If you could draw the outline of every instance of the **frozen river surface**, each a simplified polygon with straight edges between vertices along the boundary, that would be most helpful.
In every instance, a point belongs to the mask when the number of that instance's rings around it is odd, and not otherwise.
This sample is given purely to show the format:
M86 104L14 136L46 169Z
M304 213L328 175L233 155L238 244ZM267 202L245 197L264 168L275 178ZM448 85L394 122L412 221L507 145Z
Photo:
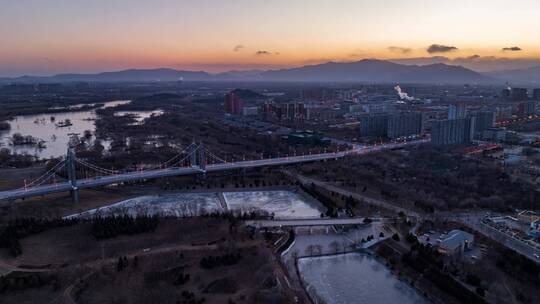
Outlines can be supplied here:
M217 193L180 193L176 194L170 194L142 196L129 199L107 206L91 210L81 213L75 216L87 217L91 217L96 214L107 215L116 215L129 214L134 216L143 214L184 217L198 216L204 214L220 212L222 211Z
M430 303L415 291L416 290L399 280L382 264L370 256L359 253L344 254L329 256L302 258L298 260L298 265L301 276L306 284L309 294L327 304L334 304L367 303L371 304L394 303L406 304L421 303Z
M219 193L213 192L205 192L201 193L175 193L141 196L121 201L111 205L87 211L74 216L91 217L98 213L102 215L123 214L138 215L142 214L184 217L199 216L203 214L215 213L224 211ZM319 218L321 211L317 202L298 193L291 191L255 191L253 192L227 192L223 194L228 209L235 212L263 211L274 214L276 218Z
M276 219L320 218L322 210L320 204L313 199L296 192L290 191L255 191L251 192L227 192L223 194L229 210L247 212L262 210L274 215Z

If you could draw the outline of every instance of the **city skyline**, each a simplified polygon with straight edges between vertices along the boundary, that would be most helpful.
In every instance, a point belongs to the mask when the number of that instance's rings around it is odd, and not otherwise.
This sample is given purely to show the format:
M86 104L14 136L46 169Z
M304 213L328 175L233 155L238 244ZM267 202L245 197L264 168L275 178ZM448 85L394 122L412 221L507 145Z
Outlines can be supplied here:
M0 49L0 76L45 75L70 72L88 73L133 68L155 68L159 67L216 72L231 70L272 69L315 64L330 61L354 61L369 58L403 61L412 64L439 62L461 65L483 71L540 66L540 47L533 38L540 28L536 18L540 13L540 4L534 1L521 1L510 6L504 1L455 1L450 4L419 0L405 2L389 1L383 4L370 1L297 1L290 3L283 1L264 2L258 1L161 1L149 3L142 1L95 1L91 2L55 0L51 1L3 1L0 16L0 32L4 40Z

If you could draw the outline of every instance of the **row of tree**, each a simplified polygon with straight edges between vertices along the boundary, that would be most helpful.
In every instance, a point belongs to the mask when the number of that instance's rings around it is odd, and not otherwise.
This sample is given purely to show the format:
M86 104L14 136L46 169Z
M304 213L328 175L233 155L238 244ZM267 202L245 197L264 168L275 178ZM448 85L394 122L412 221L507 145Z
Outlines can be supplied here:
M153 232L157 228L159 221L158 216L143 215L134 217L130 215L98 217L92 219L92 235L97 239L103 239L112 238L121 235L130 235L148 232Z
M487 302L482 298L486 292L484 290L479 284L476 289L476 293L471 291L461 283L445 272L443 258L435 249L430 246L425 246L417 242L414 242L409 253L404 254L402 257L402 262L418 272L423 274L424 277L436 285L440 289L446 293L453 296L462 303L474 303L483 304Z
M17 291L19 291L31 288L38 288L49 284L53 284L55 290L59 289L59 284L56 276L54 275L43 274L35 273L31 273L31 274L3 276L0 276L0 294Z
M238 253L229 253L231 254L226 254L218 256L211 256L203 257L200 262L200 266L205 269L211 269L223 266L229 266L237 264L241 259L243 257Z
M33 155L12 153L11 149L5 148L0 148L0 168L21 168L28 167L35 163L38 158Z
M337 217L338 208L334 202L330 199L318 191L315 184L313 183L308 187L307 187L301 184L300 186L302 190L322 203L326 209L326 212L323 214L321 214L321 218L325 215L329 217Z
M22 248L20 243L20 239L35 234L40 233L49 229L74 225L80 221L75 218L57 218L53 219L41 218L42 219L34 218L21 218L9 221L7 225L0 232L0 248L6 248L10 253L14 257L22 254Z
M182 298L175 303L180 304L201 304L205 302L206 301L204 297L198 298L193 292L189 291L182 291L181 296Z

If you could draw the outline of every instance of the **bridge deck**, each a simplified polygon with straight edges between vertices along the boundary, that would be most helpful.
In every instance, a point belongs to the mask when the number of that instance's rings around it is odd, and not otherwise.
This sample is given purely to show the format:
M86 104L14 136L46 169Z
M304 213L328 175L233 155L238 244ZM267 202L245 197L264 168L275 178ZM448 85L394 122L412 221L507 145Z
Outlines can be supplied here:
M77 189L89 188L130 181L137 180L158 178L162 177L186 175L198 174L206 172L213 172L236 169L260 167L265 166L282 165L339 158L345 156L347 152L332 153L300 156L285 157L272 159L255 160L215 164L208 164L204 171L198 167L176 167L152 170L130 172L87 179L81 179L77 180ZM0 200L13 199L36 196L59 192L63 192L73 190L71 185L68 181L59 183L28 188L24 188L0 192Z
M216 164L209 164L205 166L204 170L198 166L186 167L173 167L162 169L129 172L93 178L77 180L75 189L80 189L89 188L137 180L150 179L163 177L174 176L198 174L206 172L214 172L227 170L292 164L340 158L352 154L358 155L363 154L410 145L424 143L429 140L422 139L422 140L400 143L395 143L377 146L363 147L357 147L351 150L344 151L309 155L283 157L277 158L232 162L227 162ZM0 192L0 200L9 200L44 195L52 193L70 191L74 189L68 181L59 183L5 191Z

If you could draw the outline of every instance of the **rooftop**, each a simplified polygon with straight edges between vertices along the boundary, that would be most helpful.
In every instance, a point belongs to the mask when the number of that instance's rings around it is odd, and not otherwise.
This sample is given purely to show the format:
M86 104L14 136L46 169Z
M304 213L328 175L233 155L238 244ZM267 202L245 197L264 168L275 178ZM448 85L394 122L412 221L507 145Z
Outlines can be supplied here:
M447 248L451 248L452 249L456 248L460 246L464 243L467 242L471 242L474 240L474 236L471 234L467 232L460 230L455 229L449 232L447 237L441 241L441 245Z

